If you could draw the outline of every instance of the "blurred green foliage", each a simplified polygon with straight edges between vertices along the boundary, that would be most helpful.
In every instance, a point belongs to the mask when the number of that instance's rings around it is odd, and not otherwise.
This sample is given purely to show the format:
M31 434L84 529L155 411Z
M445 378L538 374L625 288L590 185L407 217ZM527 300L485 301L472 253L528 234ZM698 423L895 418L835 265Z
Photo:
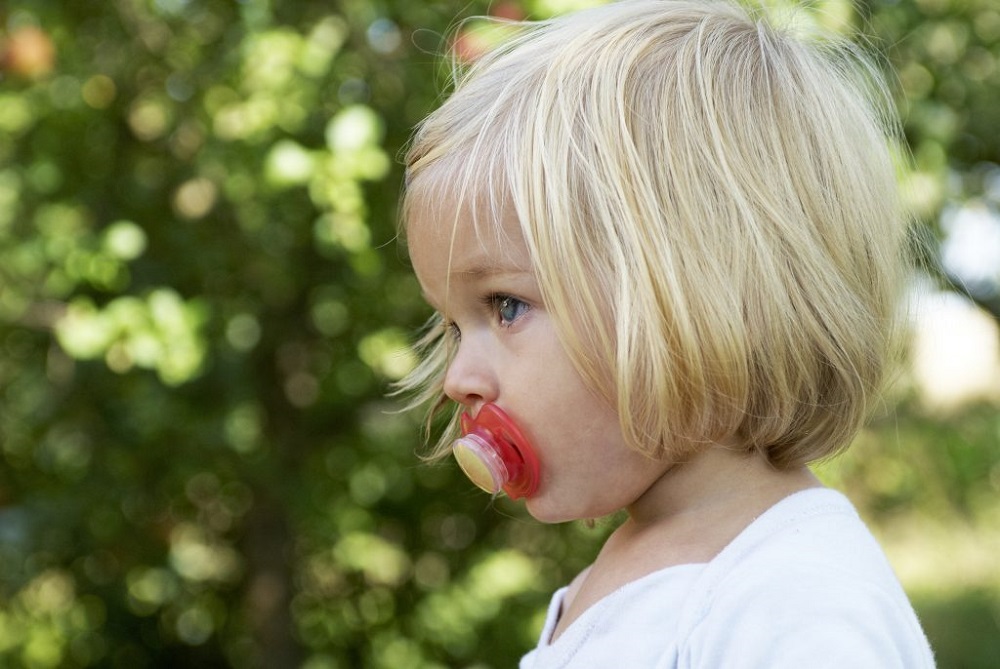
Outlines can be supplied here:
M420 420L394 412L384 390L413 364L406 343L428 314L395 239L400 153L412 126L436 103L444 77L438 56L450 47L470 56L488 36L471 23L452 44L445 38L456 15L546 16L582 3L537 0L499 3L429 1L116 0L106 3L9 0L0 9L0 644L0 665L12 667L509 667L534 642L549 594L589 562L612 522L541 527L506 500L491 502L461 479L453 466L419 463ZM915 207L933 240L940 236L941 211L974 202L995 213L1000 205L1000 11L992 0L904 0L862 3L812 2L819 18L871 33L895 64L915 169L909 176ZM950 541L961 524L971 546L997 546L1000 420L990 403L950 416L928 415L916 400L908 398L861 436L855 452L822 472L850 492L891 545L929 552L913 535ZM1000 654L1000 577L991 563L963 579L926 577L918 559L911 585L944 667L994 667ZM972 297L988 308L997 288L988 285Z

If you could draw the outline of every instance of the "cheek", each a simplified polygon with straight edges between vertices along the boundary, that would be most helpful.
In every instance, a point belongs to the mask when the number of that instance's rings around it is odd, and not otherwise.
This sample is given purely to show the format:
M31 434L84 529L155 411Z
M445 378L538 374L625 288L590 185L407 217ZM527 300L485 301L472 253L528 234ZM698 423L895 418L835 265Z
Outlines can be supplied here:
M507 360L508 372L500 404L514 413L517 421L532 442L542 464L542 480L557 484L562 480L616 476L616 472L608 471L608 464L614 463L614 469L622 469L619 465L642 457L625 448L617 412L591 389L571 361L556 333L547 314L538 314L545 319L533 325L529 349L513 350Z
M617 414L602 401L595 396L578 381L551 388L549 396L554 401L538 401L532 407L532 423L536 433L536 444L543 466L551 464L551 476L558 477L568 474L596 471L602 476L614 473L606 470L607 465L631 459L635 455L625 447Z
M536 419L538 428L558 442L562 442L560 435L588 441L606 442L620 437L619 421L615 410L591 389L572 362L552 328L548 331L536 358L538 362L530 371L530 377L523 381L525 405Z
M572 334L568 339L573 355L561 347L563 354L567 359L574 359L577 364L574 368L581 377L587 379L589 385L609 403L614 404L617 383L614 368L614 361L617 354L614 343L618 336L614 326L616 315L608 305L607 296L598 291L594 299L598 301L595 307L596 313L576 310L568 314L567 332ZM579 303L579 296L569 287L568 299L570 304Z

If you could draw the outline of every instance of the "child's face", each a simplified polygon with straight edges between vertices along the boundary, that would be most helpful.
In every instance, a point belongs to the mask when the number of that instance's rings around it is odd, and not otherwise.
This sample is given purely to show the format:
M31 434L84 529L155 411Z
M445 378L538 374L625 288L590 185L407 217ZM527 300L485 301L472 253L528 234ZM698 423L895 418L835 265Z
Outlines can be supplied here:
M507 215L497 235L492 229L477 237L468 211L461 213L449 264L453 214L443 207L416 207L407 225L411 261L428 302L442 313L458 348L445 377L445 392L474 416L485 403L494 402L514 420L534 446L541 463L541 483L536 494L527 500L528 511L539 520L550 522L603 516L633 504L666 470L665 464L655 463L625 446L615 410L587 388L562 347L554 324L543 303L527 249L516 218Z

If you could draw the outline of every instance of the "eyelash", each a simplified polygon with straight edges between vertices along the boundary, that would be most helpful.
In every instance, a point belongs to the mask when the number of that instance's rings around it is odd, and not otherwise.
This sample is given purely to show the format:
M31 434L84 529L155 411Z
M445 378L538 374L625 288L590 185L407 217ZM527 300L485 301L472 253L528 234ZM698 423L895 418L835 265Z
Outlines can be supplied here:
M481 301L496 318L498 326L506 328L511 326L530 309L530 305L516 297L502 293L491 293L484 296ZM444 330L453 340L457 341L461 339L461 332L457 324L450 320L444 320L442 324ZM505 306L519 305L518 313L505 322L501 312Z
M484 297L483 302L490 308L492 313L497 316L498 324L502 327L509 327L520 318L530 309L530 305L516 297L502 293L494 293ZM519 312L505 323L501 313L505 306L520 305Z

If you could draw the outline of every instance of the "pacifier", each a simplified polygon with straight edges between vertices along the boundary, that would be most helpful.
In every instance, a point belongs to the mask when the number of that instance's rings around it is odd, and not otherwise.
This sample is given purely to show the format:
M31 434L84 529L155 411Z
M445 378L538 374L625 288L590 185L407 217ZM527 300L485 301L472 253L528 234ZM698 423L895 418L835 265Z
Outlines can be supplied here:
M452 451L461 469L475 485L494 496L503 491L512 499L531 496L537 489L539 482L539 462L529 442L510 418L495 404L489 403L482 407L474 419L467 412L462 414L460 422L463 435L453 442Z

